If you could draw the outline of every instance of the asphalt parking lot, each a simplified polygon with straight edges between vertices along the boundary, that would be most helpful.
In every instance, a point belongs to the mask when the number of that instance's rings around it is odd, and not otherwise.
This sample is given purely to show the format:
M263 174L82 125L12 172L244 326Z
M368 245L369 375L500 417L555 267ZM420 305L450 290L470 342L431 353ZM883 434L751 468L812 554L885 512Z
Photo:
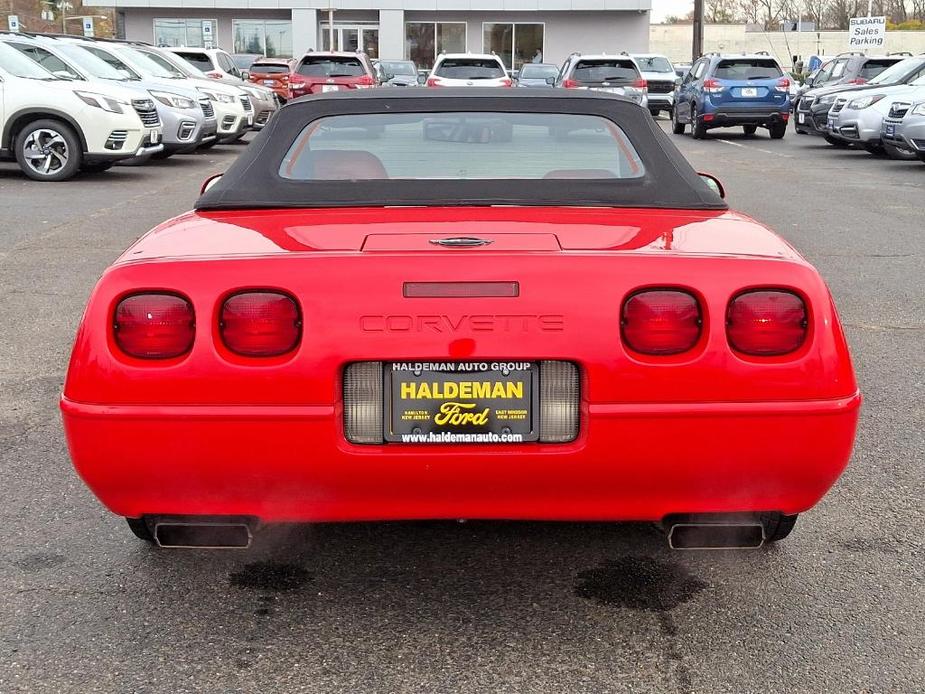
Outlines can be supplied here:
M829 148L821 139L788 135L782 142L722 129L703 141L673 137L694 165L723 179L731 205L772 226L815 263L830 284L847 330L865 400L854 460L841 481L780 546L753 552L672 553L649 525L466 523L357 524L277 531L248 552L157 551L131 537L123 521L108 514L78 479L67 456L56 405L75 328L96 277L128 244L152 226L192 206L203 178L228 166L242 146L228 146L142 168L121 168L58 185L28 182L13 165L0 165L0 471L3 482L0 565L0 692L731 692L925 692L925 502L925 241L922 211L925 165Z

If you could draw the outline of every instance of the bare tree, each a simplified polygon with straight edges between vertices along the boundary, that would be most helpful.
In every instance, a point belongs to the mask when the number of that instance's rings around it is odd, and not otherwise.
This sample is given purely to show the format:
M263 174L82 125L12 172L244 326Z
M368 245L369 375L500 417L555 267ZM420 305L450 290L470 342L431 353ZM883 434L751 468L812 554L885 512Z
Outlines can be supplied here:
M704 14L706 23L715 24L722 24L735 23L737 20L736 6L733 0L705 0L705 5Z

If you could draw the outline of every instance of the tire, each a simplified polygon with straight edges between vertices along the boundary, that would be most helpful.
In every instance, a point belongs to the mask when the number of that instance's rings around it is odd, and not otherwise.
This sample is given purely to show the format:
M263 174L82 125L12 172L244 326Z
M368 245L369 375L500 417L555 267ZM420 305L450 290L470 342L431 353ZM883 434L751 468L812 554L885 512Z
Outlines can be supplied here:
M780 122L776 123L771 123L768 127L771 139L783 139L785 136L787 130L787 126L786 122Z
M153 156L152 154L148 154L119 161L118 164L121 166L132 167L143 166L149 163Z
M113 162L94 162L90 163L82 163L79 170L84 173L100 173L108 170L113 167Z
M690 123L691 121L691 134L694 139L704 139L706 135L707 130L702 120L698 119L698 116L696 106L692 103L691 108Z
M750 136L754 135L757 131L758 125L743 125L743 131L745 135Z
M152 532L143 518L125 518L131 532L139 539L149 543L154 543L154 538Z
M660 113L660 109L649 109L649 111L651 115L654 119L657 119Z
M916 152L913 150L899 147L884 142L883 147L887 155L890 159L899 160L911 161L918 158Z
M825 141L832 146L841 149L845 149L851 145L847 142L834 137L826 133L823 136Z
M61 121L50 119L41 119L28 124L18 134L14 145L16 160L24 174L33 180L51 182L67 180L77 174L81 167L83 153L80 141L72 127Z
M866 151L872 155L877 156L886 156L886 151L883 145L877 144L864 144L863 147Z
M671 116L672 130L673 134L678 135L683 135L685 131L685 124L678 121L677 116L677 108L673 108L671 112Z
M925 152L917 152L916 155L921 162L925 163Z
M151 155L151 159L161 161L165 160L171 157L176 152L164 149L160 151Z
M219 144L219 140L217 138L202 144L198 146L197 150L200 151L208 150L214 147Z
M786 515L779 513L761 513L759 519L764 529L765 541L766 544L774 543L784 539L791 534L799 515Z

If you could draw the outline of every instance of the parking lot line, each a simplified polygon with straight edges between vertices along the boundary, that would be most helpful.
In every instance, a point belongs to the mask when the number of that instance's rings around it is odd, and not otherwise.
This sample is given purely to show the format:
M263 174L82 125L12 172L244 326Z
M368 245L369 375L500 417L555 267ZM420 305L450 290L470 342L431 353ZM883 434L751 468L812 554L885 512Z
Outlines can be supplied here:
M793 156L791 155L755 147L751 147L743 144L723 139L717 139L716 141L729 145L745 149L758 151L767 154L784 158L793 158Z

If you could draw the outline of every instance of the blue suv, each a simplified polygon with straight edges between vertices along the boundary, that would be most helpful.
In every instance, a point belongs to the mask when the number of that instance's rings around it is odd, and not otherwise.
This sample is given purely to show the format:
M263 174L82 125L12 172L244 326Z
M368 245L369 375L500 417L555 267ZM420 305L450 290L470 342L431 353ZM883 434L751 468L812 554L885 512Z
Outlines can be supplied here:
M741 55L707 54L694 62L675 89L675 105L672 115L673 134L682 134L690 123L692 136L697 139L705 137L707 130L720 127L741 126L747 135L753 135L759 127L766 127L773 139L783 138L786 132L791 106L789 94L791 80L786 77L776 59L767 54Z

